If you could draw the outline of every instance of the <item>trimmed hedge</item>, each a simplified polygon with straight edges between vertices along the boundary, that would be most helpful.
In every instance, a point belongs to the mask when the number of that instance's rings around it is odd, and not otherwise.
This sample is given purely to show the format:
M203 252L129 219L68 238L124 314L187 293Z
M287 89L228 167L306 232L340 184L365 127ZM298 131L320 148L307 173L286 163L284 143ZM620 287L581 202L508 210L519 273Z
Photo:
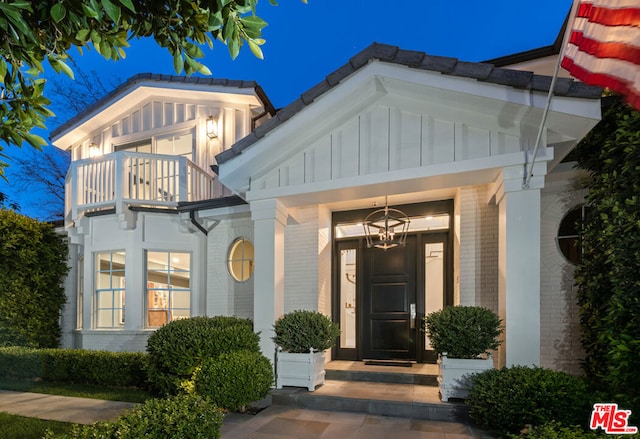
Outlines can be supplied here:
M112 387L136 387L143 388L147 387L146 370L146 363L147 355L143 353L98 351L70 349L36 349L20 347L0 348L0 377L14 379L30 380L39 379L46 382L65 382L98 385Z
M18 332L14 330L1 325L0 326L0 347L22 346L27 347L35 347L35 343L29 341L25 336Z
M220 438L220 429L223 419L223 412L209 401L195 395L186 394L163 399L153 399L124 413L114 421L98 422L92 425L81 425L75 426L71 433L60 436L55 436L51 433L45 434L45 439L138 439L142 438L153 439L201 439Z
M198 366L202 365L205 359L216 358L222 354L236 351L245 350L259 353L259 336L253 332L253 325L251 320L234 317L218 316L214 317L195 317L173 321L163 326L150 335L147 344L148 360L148 378L151 385L156 391L162 394L177 394L191 379Z
M317 311L301 310L296 310L283 315L275 322L274 327L275 336L271 339L286 352L297 353L307 353L312 349L315 351L324 351L331 348L336 344L336 340L340 333L339 326L325 315Z
M207 359L194 375L194 384L196 393L209 399L219 406L231 410L245 411L248 404L262 399L267 396L274 381L273 369L269 360L260 353L244 351L221 354L217 359Z
M535 367L514 366L516 367L491 370L475 375L469 397L466 402L469 408L469 419L480 427L500 435L517 434L528 425L536 427L556 420L562 426L587 425L593 404L592 396L583 378L552 370Z
M473 359L483 354L489 354L491 350L497 349L500 344L498 337L503 331L502 322L498 315L488 308L476 306L449 306L427 315L423 323L423 329L427 333L433 349L440 354L447 354L448 358L465 359Z

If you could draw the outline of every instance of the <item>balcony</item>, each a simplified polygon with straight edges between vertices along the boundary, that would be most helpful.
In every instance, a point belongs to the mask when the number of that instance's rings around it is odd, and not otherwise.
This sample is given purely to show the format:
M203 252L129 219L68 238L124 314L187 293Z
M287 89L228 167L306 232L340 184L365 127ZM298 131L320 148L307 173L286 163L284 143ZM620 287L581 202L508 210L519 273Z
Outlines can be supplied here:
M120 151L102 156L72 162L66 177L65 218L67 224L76 221L84 212L110 209L115 208L116 213L121 213L126 206L133 205L146 207L169 208L176 207L179 202L204 200L222 197L226 191L212 175L185 157Z

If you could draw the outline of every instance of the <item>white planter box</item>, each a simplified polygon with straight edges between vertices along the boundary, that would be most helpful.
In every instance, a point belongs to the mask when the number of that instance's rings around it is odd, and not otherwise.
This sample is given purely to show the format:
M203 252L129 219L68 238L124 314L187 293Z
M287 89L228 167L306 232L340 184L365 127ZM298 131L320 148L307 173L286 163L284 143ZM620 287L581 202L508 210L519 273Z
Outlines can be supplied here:
M284 386L305 387L310 391L314 391L316 386L324 384L325 376L325 352L293 353L285 352L278 350L276 357L276 388L280 389Z
M441 355L438 359L439 371L438 382L442 401L447 401L451 398L467 398L471 387L470 376L473 374L482 372L494 368L492 356L490 354L487 359L455 359L449 358L445 355Z

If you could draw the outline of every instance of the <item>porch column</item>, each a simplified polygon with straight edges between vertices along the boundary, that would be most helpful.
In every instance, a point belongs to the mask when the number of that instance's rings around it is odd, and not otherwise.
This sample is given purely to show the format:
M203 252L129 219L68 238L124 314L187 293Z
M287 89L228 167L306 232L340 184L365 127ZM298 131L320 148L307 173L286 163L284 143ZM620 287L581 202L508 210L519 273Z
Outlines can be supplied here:
M250 203L251 212L254 223L254 259L255 263L254 278L254 330L260 333L260 345L262 353L275 364L275 346L271 339L273 335L273 325L276 319L282 315L284 310L284 236L287 213L286 209L279 200L275 199L254 201Z
M499 208L499 312L505 326L504 341L499 350L499 366L528 365L540 365L540 226L541 206L540 191L544 184L544 173L546 173L546 162L535 168L542 172L542 176L532 179L529 189L523 190L522 185L523 170L521 166L505 167L502 172L502 184L495 198Z

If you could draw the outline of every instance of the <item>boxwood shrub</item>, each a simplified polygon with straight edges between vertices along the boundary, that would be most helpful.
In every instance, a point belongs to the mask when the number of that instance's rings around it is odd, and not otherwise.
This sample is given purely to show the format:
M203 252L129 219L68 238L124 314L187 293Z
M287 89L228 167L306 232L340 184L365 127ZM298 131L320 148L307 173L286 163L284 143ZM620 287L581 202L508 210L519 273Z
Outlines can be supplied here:
M246 406L252 402L260 400L267 396L274 380L273 370L270 361L260 353L247 351L239 351L221 354L217 359L206 359L194 375L194 384L196 393L209 399L219 406L231 410L245 411Z
M307 353L312 349L315 351L324 351L331 348L335 345L337 338L340 334L339 326L325 315L317 311L301 310L296 310L283 315L274 323L274 331L275 335L271 340L285 351L293 353Z
M556 420L560 426L587 425L593 404L592 397L583 378L552 370L536 367L513 366L515 367L485 371L474 376L467 404L469 408L469 419L480 427L500 435L517 434L528 425L539 426Z
M39 379L45 382L64 382L100 385L110 387L147 387L146 370L146 354L129 352L115 352L69 349L38 349L19 347L0 348L0 377L14 379L32 380Z
M49 439L135 439L143 438L150 439L201 439L220 438L220 429L223 418L223 412L213 404L205 399L192 394L185 394L162 399L153 399L124 413L114 421L99 422L92 425L76 425L70 434L58 436L49 433L44 438Z
M197 367L201 365L205 359L216 358L222 354L242 350L259 352L259 336L253 332L253 325L250 320L233 317L218 316L214 317L196 317L173 321L163 326L150 335L147 344L148 360L148 379L153 389L161 394L177 394L183 386L190 381Z

